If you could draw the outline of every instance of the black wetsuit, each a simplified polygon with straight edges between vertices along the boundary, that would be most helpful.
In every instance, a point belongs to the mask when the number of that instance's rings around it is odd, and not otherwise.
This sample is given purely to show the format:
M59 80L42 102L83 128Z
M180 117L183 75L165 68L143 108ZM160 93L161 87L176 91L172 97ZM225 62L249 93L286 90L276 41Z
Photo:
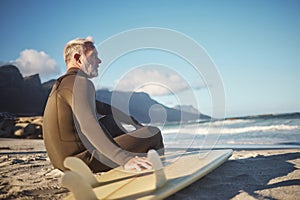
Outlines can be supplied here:
M44 114L43 133L44 140L48 155L54 167L64 171L66 170L63 164L64 159L69 156L75 156L81 158L94 172L105 171L119 165L124 165L128 160L134 156L131 152L140 153L145 153L150 149L154 149L163 151L163 141L159 128L148 126L142 126L131 117L116 109L108 105L95 100L95 89L93 84L79 68L70 68L66 74L58 79L54 85L48 99ZM120 126L120 122L134 125L138 129L128 133ZM101 114L101 118L98 120L97 113Z

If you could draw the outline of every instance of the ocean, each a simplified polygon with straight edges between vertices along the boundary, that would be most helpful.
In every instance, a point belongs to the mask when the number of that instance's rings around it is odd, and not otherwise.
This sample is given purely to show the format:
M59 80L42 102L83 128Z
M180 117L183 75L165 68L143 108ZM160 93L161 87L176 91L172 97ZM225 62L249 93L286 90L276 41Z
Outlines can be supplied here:
M293 146L300 149L300 113L292 113L288 114L261 115L235 118L230 118L222 120L218 120L195 122L171 124L166 124L158 126L162 132L166 148L225 148L253 148L266 147L270 148L289 147Z

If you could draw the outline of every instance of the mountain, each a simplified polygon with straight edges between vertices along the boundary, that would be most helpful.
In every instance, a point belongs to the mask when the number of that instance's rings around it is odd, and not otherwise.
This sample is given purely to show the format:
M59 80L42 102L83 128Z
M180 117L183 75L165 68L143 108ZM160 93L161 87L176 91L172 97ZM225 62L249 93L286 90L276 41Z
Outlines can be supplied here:
M174 107L173 108L175 109L187 112L189 113L198 114L198 115L201 114L198 110L191 105L178 105Z
M131 115L143 123L156 123L173 122L184 121L207 120L211 118L206 115L200 113L194 108L190 113L191 109L187 110L179 108L181 107L176 107L176 109L167 107L152 99L147 93L141 92L133 92L135 93L128 92L124 92L116 91L112 92L107 90L98 90L96 93L96 98L101 101L114 106L126 113ZM192 108L189 106L184 106L184 108Z
M38 74L26 77L23 77L18 68L12 65L6 65L1 67L0 68L0 91L1 95L0 102L0 112L8 112L17 115L42 115L46 104L47 99L55 80L50 80L42 84ZM204 120L210 119L210 117L202 114L195 109L189 106L183 106L174 108L170 108L152 99L147 93L139 92L129 93L131 92L113 92L106 90L98 90L96 93L97 99L108 104L115 106L124 112L133 116L139 121L143 123L162 123L166 121L169 122Z
M0 112L9 112L14 114L35 115L42 115L44 108L48 95L48 91L43 88L39 75L37 74L30 76L24 78L17 67L12 65L6 65L1 67L0 68L0 91L1 95L0 102Z

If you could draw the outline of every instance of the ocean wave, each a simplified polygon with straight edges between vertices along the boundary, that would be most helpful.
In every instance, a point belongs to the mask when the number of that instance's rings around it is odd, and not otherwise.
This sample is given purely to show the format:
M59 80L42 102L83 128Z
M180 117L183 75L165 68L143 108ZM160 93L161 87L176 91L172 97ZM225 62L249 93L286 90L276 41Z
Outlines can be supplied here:
M270 132L287 131L300 130L300 126L296 125L288 125L283 124L279 125L275 125L255 126L235 127L226 127L226 126L222 128L222 126L206 126L206 127L198 125L197 127L196 125L190 126L186 126L174 128L162 128L162 133L165 134L179 134L177 133L184 134L190 134L205 135L209 133L210 134L236 134L254 132Z
M250 120L242 119L237 119L233 120L224 120L212 122L211 121L212 125L216 126L220 126L224 125L223 126L227 125L242 124L255 123L256 121L257 120L252 120L248 119Z
M280 125L275 125L257 126L244 127L236 128L227 128L227 127L221 130L221 133L224 134L233 134L240 133L257 132L272 132L283 131L300 130L300 126L292 125L286 125L282 124Z

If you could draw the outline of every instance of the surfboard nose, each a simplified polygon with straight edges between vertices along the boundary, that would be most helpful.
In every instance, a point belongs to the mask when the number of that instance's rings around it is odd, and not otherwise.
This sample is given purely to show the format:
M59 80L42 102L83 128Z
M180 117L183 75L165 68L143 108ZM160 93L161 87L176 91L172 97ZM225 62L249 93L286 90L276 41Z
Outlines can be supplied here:
M80 159L76 157L67 157L64 161L64 166L72 171L77 173L81 175L92 187L94 187L98 185L98 182L96 178L93 174L89 167Z
M62 177L61 182L61 184L62 186L68 188L73 194L75 199L78 200L88 199L91 200L98 200L98 199L95 194L91 185L84 180L84 178L75 172L71 171L66 171Z

